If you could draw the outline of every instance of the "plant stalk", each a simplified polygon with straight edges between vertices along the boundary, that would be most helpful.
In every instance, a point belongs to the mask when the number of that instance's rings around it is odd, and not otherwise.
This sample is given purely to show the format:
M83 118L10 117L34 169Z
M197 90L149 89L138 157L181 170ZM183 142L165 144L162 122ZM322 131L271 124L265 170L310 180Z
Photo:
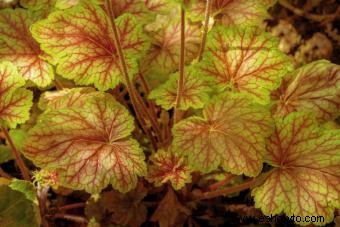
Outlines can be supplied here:
M118 30L118 29L115 22L115 17L112 4L112 1L108 0L106 0L105 3L105 7L109 15L108 15L110 19L109 22L111 26L114 36L114 40L121 65L124 78L124 79L126 83L128 92L131 98L132 105L135 112L139 121L140 119L141 121L140 123L145 125L145 123L142 119L143 114L149 119L152 127L155 131L157 135L160 135L160 130L157 124L157 120L153 119L146 107L145 104L138 99L138 93L132 82L129 77L128 73L128 69L127 66L122 47L120 41Z
M242 191L258 185L259 185L265 181L268 176L270 172L268 172L266 173L261 175L245 182L244 182L241 184L223 189L214 191L210 191L203 193L204 194L200 196L195 199L195 201L198 201L208 199L216 198L216 197L228 195L233 193Z
M201 43L200 46L198 58L198 61L201 61L205 47L207 36L208 31L209 23L211 8L212 1L210 0L206 0L205 14L204 25Z
M179 77L177 89L177 94L175 103L174 118L174 124L178 122L181 118L181 112L179 109L181 101L181 97L183 93L184 81L185 83L184 75L185 55L185 11L182 6L181 9L181 25L180 44L180 52L179 71Z
M31 180L29 172L29 170L25 164L19 152L14 144L13 140L11 138L6 127L2 127L2 130L4 134L5 138L8 143L15 158L17 164L24 179L24 180L29 181Z

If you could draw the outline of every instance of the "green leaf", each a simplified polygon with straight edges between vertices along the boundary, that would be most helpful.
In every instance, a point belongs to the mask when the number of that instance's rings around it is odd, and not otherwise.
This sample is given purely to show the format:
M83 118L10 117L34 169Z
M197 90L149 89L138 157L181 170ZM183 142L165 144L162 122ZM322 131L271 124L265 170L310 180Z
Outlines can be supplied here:
M57 0L20 0L20 5L30 10L43 10L48 9L53 7L56 1Z
M150 16L149 12L144 2L144 0L111 0L112 2L114 15L117 17L118 17L124 14L125 13L129 13L134 15L140 19L144 19ZM143 22L139 20L139 24Z
M55 7L59 9L65 9L70 8L76 5L81 1L79 0L56 0Z
M20 150L22 150L23 146L24 143L27 138L27 131L26 131L22 129L11 129L9 132L9 134L15 146Z
M270 135L271 131L271 120L269 112L266 108L255 103L244 94L235 94L229 93L218 96L207 105L203 110L203 118L199 117L191 117L180 122L174 126L173 131L175 151L188 157L189 164L196 170L206 173L214 170L221 166L227 171L237 175L242 174L249 176L256 176L262 170L262 164L263 154L265 150L265 137Z
M16 190L12 190L9 186L1 184L0 187L0 226L13 227L40 227L40 217L37 205L36 206L33 202L26 198L25 194L21 193L22 192Z
M265 161L274 167L274 168L264 183L260 186L253 189L252 193L255 198L255 204L257 208L261 208L262 212L266 215L274 215L283 212L288 216L297 215L301 216L303 221L306 216L324 216L324 222L312 223L308 222L299 222L298 225L306 225L310 224L323 225L332 221L333 217L334 209L340 207L340 134L340 130L325 130L319 127L313 118L307 113L293 113L282 119L276 119L276 130L268 141L267 150L265 154Z
M54 76L52 66L44 60L49 57L40 49L39 45L32 37L30 30L32 24L43 17L41 13L20 9L4 9L0 11L0 60L12 61L18 68L18 70L25 80L29 80L31 81L40 87L45 87L50 84Z
M17 124L25 123L29 118L29 111L32 105L32 92L21 87L25 85L25 81L18 73L16 68L9 62L1 62L0 65L0 124L4 124L11 128L15 128Z
M150 182L154 182L155 186L160 186L165 183L169 181L175 190L178 190L185 186L185 184L191 182L191 170L187 164L186 160L182 157L175 154L171 149L167 151L163 150L160 150L153 154L150 159L154 165L151 165L149 169L148 178L147 178Z
M339 116L340 112L340 66L325 60L319 60L301 67L285 77L280 87L271 94L275 104L274 109L274 113L279 116L285 116L294 111L309 112L313 113L318 119L323 121L332 120Z
M24 155L33 161L35 165L43 168L54 169L58 172L61 186L63 186L74 189L84 189L91 193L98 193L110 183L116 189L122 192L126 192L132 189L136 186L138 176L142 176L146 174L146 166L144 160L144 155L136 140L132 139L130 135L134 128L134 123L133 119L122 105L115 101L111 95L103 93L98 93L98 95L88 99L83 107L76 107L47 110L39 119L38 124L29 131L29 136L24 148Z
M43 50L54 57L58 63L57 68L57 72L65 78L74 80L78 85L87 85L94 84L96 88L103 90L107 90L114 87L120 82L124 82L119 59L117 49L114 43L113 33L108 21L108 19L102 8L101 8L91 1L85 1L67 10L54 12L49 15L48 19L40 21L33 25L32 30L33 37L40 43ZM129 74L132 77L137 71L137 63L139 58L147 48L148 44L142 32L142 26L134 16L130 14L125 14L115 20L119 33L120 41L127 63Z
M3 163L7 162L14 159L14 158L10 149L10 148L4 145L0 145L0 164Z
M184 82L183 91L181 95L181 101L179 109L186 110L191 107L197 109L202 108L209 99L209 93L211 90L209 85L209 81L198 71L192 67L185 68ZM177 91L179 74L178 72L172 75L171 75L169 80L150 93L149 98L151 99L155 99L157 104L168 110L174 107L176 103Z
M46 92L41 95L38 105L40 109L45 110L49 108L53 109L57 109L69 107L82 107L90 97L96 95L95 90L94 88L88 87L82 87L80 88L65 89L58 91L56 91Z
M160 28L157 27L160 22L157 20L154 25L149 28L151 30L156 29L152 32L151 41L152 44L146 55L143 59L141 65L141 70L143 73L155 75L158 78L163 75L167 75L174 72L178 69L179 62L180 44L180 22L177 20L167 17L166 17L165 21L165 25ZM185 46L185 63L190 63L193 59L197 57L201 40L201 34L200 30L198 26L186 23L185 28L186 45Z
M256 28L226 28L222 26L216 26L208 35L206 51L202 61L201 70L208 75L212 76L217 81L216 85L220 90L231 89L249 94L260 103L268 103L270 91L278 87L282 76L292 69L292 65L288 57L278 50L278 41L270 35Z
M268 15L267 9L274 4L275 0L270 0L266 1L262 0L212 0L211 12L211 16L217 19L221 20L221 23L228 26L257 26L261 24L263 20L269 18L269 13ZM189 17L194 21L199 21L204 19L204 16L206 4L206 0L196 0L197 4L193 4L189 12Z
M29 200L37 204L38 202L37 203L36 191L34 186L31 182L23 180L13 179L9 185L10 188L16 191L22 192L26 197Z

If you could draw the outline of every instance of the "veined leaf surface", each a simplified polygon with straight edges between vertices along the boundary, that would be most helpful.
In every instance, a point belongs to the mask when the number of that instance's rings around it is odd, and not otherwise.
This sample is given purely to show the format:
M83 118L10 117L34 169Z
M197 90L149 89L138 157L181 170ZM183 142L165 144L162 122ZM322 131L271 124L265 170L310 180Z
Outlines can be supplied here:
M293 113L282 119L277 119L275 131L269 140L266 153L264 157L266 162L275 167L262 185L252 190L252 193L255 197L255 201L256 207L260 208L265 215L274 215L283 212L288 216L297 215L301 216L303 221L306 216L324 216L325 223L312 223L320 225L330 222L333 218L334 209L340 207L340 131L338 130L326 130L319 128L317 124L309 114ZM299 222L298 224L306 225L311 223L305 222Z
M131 131L134 129L134 124L133 119L124 107L114 100L112 96L101 94L97 96L88 99L84 107L65 108L47 111L40 118L38 124L29 131L29 135L24 148L24 155L30 159L39 167L58 170L61 185L74 189L84 189L91 193L98 193L110 183L116 189L122 192L127 192L136 186L138 176L146 175L146 168L144 160L144 155L136 140L130 138Z
M25 85L25 81L18 73L16 67L12 63L8 62L1 62L0 65L0 124L5 124L5 126L9 126L11 128L15 128L17 124L23 123L29 119L29 111L32 105L32 100L33 96L32 92L21 87Z
M59 109L69 107L81 107L85 105L88 98L96 95L95 89L90 87L82 87L80 88L65 89L58 91L49 91L42 94L39 101L39 108L43 110L45 110L49 108L54 109Z
M43 59L48 57L40 48L38 43L33 38L30 32L30 27L33 23L42 18L42 12L34 12L22 9L4 9L0 11L0 60L5 60L13 62L17 66L20 73L26 80L30 80L40 87L45 87L50 84L54 76L52 66Z
M35 39L40 43L43 50L56 58L58 63L57 72L64 77L68 79L73 79L77 83L81 85L87 85L94 84L96 88L103 90L107 90L114 87L120 82L125 82L122 75L120 63L117 50L114 42L113 33L108 22L109 19L101 8L91 1L85 1L67 10L55 12L49 15L48 19L40 21L33 26L32 33ZM142 33L142 27L133 15L129 14L125 14L115 20L119 31L120 40L125 56L130 76L133 76L137 70L137 61L147 47L147 43Z
M270 135L271 131L271 120L269 112L266 108L255 103L245 95L228 93L228 95L220 95L203 109L204 118L198 117L191 117L181 121L175 125L173 130L175 151L188 157L189 164L196 170L204 172L211 172L221 165L225 170L235 174L244 174L248 176L255 176L262 170L262 161L265 150L265 137Z
M183 91L181 95L181 102L179 108L186 111L190 107L198 109L203 107L205 103L209 100L209 93L211 90L209 86L209 80L205 79L201 72L191 67L187 67L185 71ZM148 98L155 99L157 104L168 110L174 107L176 103L177 91L177 87L178 83L179 73L174 73L176 74L171 75L169 80L154 90L150 94Z
M254 25L258 26L263 20L269 18L269 13L268 15L267 9L272 5L274 1L252 0L212 0L211 13L212 17L220 17L223 24L229 26L237 25L238 26L250 26ZM191 9L189 13L190 18L195 21L202 20L204 19L204 17L206 2L205 0L197 0L197 3L193 4Z
M152 182L157 186L161 186L169 181L175 190L178 190L185 186L185 184L191 182L191 173L192 171L187 164L185 159L176 154L170 149L168 151L160 150L155 153L151 156L151 160L153 164L150 167L148 175L148 180Z
M180 23L169 18L170 22L164 27L156 31L155 34L152 34L152 44L146 55L142 61L142 71L146 71L150 73L156 74L159 78L160 75L166 75L178 69L180 48ZM201 39L201 33L198 26L186 24L185 29L185 37L186 41L185 50L185 62L189 63L197 56Z
M274 90L279 84L282 76L292 69L292 65L287 56L282 53L278 50L278 41L270 35L256 28L246 28L242 29L236 28L226 28L222 26L216 26L208 36L207 48L202 61L201 70L207 74L215 78L217 82L217 86L222 90L229 88L252 95L254 99L261 103L268 103L270 91Z
M272 93L272 97L275 103L274 111L276 115L283 116L295 111L312 112L319 120L332 120L339 116L340 110L340 66L331 63L325 60L320 60L308 64L296 70L289 75L285 77L280 87Z

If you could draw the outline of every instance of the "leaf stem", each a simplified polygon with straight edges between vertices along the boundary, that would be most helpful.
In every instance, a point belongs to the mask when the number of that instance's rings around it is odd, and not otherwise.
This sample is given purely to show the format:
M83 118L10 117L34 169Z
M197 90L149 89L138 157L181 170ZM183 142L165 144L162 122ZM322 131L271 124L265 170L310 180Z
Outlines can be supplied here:
M69 210L72 209L81 208L85 206L85 203L84 202L80 202L78 203L70 204L62 206L57 208L59 211Z
M215 197L223 196L237 192L239 192L258 185L264 182L265 180L268 176L270 172L268 172L259 176L235 186L229 187L224 189L213 191L209 191L204 193L195 199L195 201L203 200L208 199L217 198Z
M55 219L63 219L71 221L78 223L88 223L88 220L83 217L75 215L68 214L56 213L58 214L51 215L47 215L47 217L51 217Z
M174 119L174 123L176 123L180 120L181 116L180 117L181 114L179 109L181 101L181 97L183 93L184 81L185 83L184 74L185 54L185 11L183 7L181 7L181 25L180 44L180 52L179 71L179 77L177 89L177 94L175 104Z
M14 143L11 138L6 127L3 127L1 128L4 134L6 141L8 142L12 152L15 158L17 164L24 179L28 181L30 181L31 180L29 172L29 170L25 164L19 152L14 144Z
M224 179L221 181L219 181L209 186L209 190L212 191L214 191L223 186L228 184L229 183L234 179L235 179L236 175L234 175L230 174L226 176L225 179Z
M120 44L120 39L117 26L116 25L115 21L115 17L111 0L106 0L105 3L105 7L108 13L109 19L110 17L109 22L111 26L114 36L114 40L121 65L122 69L123 76L126 83L128 92L131 98L132 105L135 112L137 116L138 120L141 120L143 113L150 121L152 127L155 131L157 135L160 135L160 130L157 123L157 120L153 118L147 109L145 105L145 103L141 102L139 98L138 97L138 93L132 82L129 77L128 70L121 43ZM144 120L140 123L145 125L145 124ZM139 117L137 115L141 114Z
M8 179L12 179L13 177L6 172L0 167L0 176Z
M198 60L199 61L201 61L205 47L207 36L208 31L209 23L211 8L211 0L206 0L205 15L205 16L202 38L199 51Z

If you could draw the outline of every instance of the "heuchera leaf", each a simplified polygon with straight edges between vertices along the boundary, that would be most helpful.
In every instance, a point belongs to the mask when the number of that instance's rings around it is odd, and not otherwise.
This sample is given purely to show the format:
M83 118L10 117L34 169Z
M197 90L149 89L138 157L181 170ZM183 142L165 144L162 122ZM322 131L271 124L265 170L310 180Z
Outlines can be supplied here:
M90 98L83 107L57 109L48 111L41 116L37 125L29 131L29 136L24 148L24 155L31 160L38 166L43 168L56 169L59 175L61 185L67 187L74 189L84 189L91 193L98 193L110 183L116 189L122 192L127 192L136 186L137 180L137 176L142 176L146 174L146 167L144 161L144 155L136 140L130 138L131 131L134 129L134 124L133 119L124 107L114 100L112 96L99 93L98 96Z
M201 68L205 73L215 78L217 82L217 86L221 89L231 88L241 92L245 92L253 96L259 103L268 103L270 91L274 89L279 85L281 77L292 69L292 65L287 56L280 52L277 47L278 43L276 39L272 37L269 33L265 33L256 28L246 28L242 29L236 28L226 28L222 26L216 26L208 36L206 52L205 52Z
M157 187L169 181L175 190L178 190L185 186L185 184L191 182L191 170L187 164L185 159L177 154L175 154L171 149L167 151L163 150L158 151L152 155L150 160L152 161L153 165L150 165L148 176L148 180L154 183Z
M209 84L209 80L205 79L201 72L197 70L192 67L188 67L185 71L183 91L181 95L181 101L179 109L186 110L191 107L197 109L203 107L205 103L209 100L209 93L211 90ZM157 104L168 110L174 107L176 103L177 90L179 74L178 72L170 76L170 79L160 86L151 92L149 96L150 99L155 99Z
M175 151L188 157L189 164L197 170L206 173L215 170L218 166L222 166L225 170L235 174L244 174L248 176L255 176L262 170L262 158L265 148L265 137L270 135L271 131L271 120L269 112L266 108L255 103L245 95L228 93L218 96L207 105L203 110L203 118L199 117L191 117L182 121L175 125L173 130Z
M20 5L30 10L42 10L44 9L53 7L56 1L59 1L57 0L20 0Z
M211 14L213 17L220 18L222 23L229 26L233 25L242 26L247 26L258 25L265 19L269 18L269 13L268 15L267 9L272 6L274 1L252 0L212 0ZM195 21L203 20L205 11L206 1L204 0L197 0L197 3L192 5L189 15L192 20Z
M36 190L34 186L31 182L23 180L15 179L14 179L10 182L9 187L12 189L16 191L22 192L26 197L29 200L37 204L38 206L38 203L36 195Z
M180 42L180 23L176 20L177 21L167 22L166 26L156 31L155 34L152 34L152 44L145 57L143 58L141 66L143 72L145 71L151 74L155 74L158 78L161 75L166 75L177 70L179 64ZM185 62L189 63L197 56L201 39L201 32L198 26L189 24L185 24L185 37L186 41L185 50Z
M167 0L144 0L146 6L151 12L160 13L158 14L167 13L165 12L169 11L170 7L174 5L173 4L171 1Z
M30 30L30 26L36 21L42 18L42 14L38 12L32 12L28 10L20 9L4 9L0 11L0 60L7 60L15 63L21 75L27 80L31 81L40 87L45 87L50 84L54 76L52 66L43 58L49 58L41 50L38 43L33 39Z
M292 112L297 111L312 112L320 120L332 120L339 116L340 110L340 66L331 63L325 60L320 60L308 64L296 70L289 75L285 77L280 87L272 93L272 98L275 102L274 113L279 116L285 116Z
M13 227L19 227L17 226L26 227L39 227L41 222L39 213L37 205L28 199L27 199L25 194L19 191L11 189L8 185L1 183L0 186L0 226Z
M10 148L4 145L0 145L0 164L7 162L14 159L14 158L10 149Z
M333 218L334 209L340 207L340 134L340 130L325 130L320 128L309 114L293 113L282 119L276 119L276 129L269 140L265 157L266 162L275 167L262 185L252 190L252 193L255 197L255 201L256 207L261 208L264 214L268 215L272 214L274 215L283 212L289 216L298 215L302 217L302 221L307 216L324 216L325 223L312 223L320 225L330 222ZM307 222L298 224L307 225Z
M11 128L15 128L17 124L23 123L29 119L29 111L32 105L32 99L33 97L32 92L21 87L25 85L25 81L18 73L16 68L9 62L1 62L0 65L0 124L5 124L5 126L9 126Z
M97 89L104 90L115 87L120 82L124 82L120 68L121 68L117 50L114 43L113 34L104 11L92 1L85 1L67 10L51 13L47 19L37 22L32 28L32 33L35 39L42 44L41 46L44 51L54 56L58 60L57 72L64 77L68 79L73 79L77 84L84 85L94 84ZM120 34L120 40L126 59L130 76L133 76L137 70L137 59L143 54L143 50L147 48L147 43L142 33L142 28L134 16L130 14L125 14L115 20Z
M153 214L151 218L151 221L158 222L160 227L167 226L183 226L184 223L187 217L187 216L191 215L191 210L188 208L182 205L178 200L176 194L173 190L169 190L159 204L159 205L156 210Z
M66 9L72 7L76 5L81 1L79 0L56 0L55 7L59 9Z
M113 4L112 3L115 16L117 17L125 13L129 13L134 15L141 19L149 16L149 13L147 8L143 0L111 0ZM139 19L139 23L141 22Z
M40 109L45 110L49 108L52 109L59 109L69 107L80 107L84 106L87 100L91 97L96 95L95 89L90 87L83 87L79 88L65 89L58 91L44 92L41 96L38 104Z

